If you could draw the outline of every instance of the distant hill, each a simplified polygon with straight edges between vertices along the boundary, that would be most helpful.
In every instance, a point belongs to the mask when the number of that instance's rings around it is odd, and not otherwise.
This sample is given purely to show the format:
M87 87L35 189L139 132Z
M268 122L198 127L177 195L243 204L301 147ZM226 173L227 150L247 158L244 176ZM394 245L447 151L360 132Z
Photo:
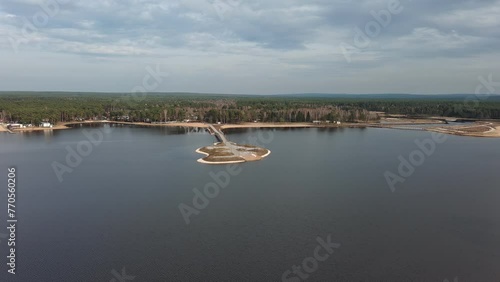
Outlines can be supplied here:
M338 94L316 93L304 93L302 94L284 94L272 95L275 97L285 97L308 98L336 98L347 99L351 98L362 99L415 99L432 100L436 99L443 100L462 100L466 99L470 97L475 97L475 94ZM494 99L500 99L500 95L485 95L478 95L478 97L482 97Z
M209 93L177 92L152 92L147 95L156 96L173 96L196 97L219 97L224 98L233 97L260 98L258 97L275 98L297 98L295 99L306 98L343 99L356 99L379 100L389 99L400 100L458 100L463 100L470 99L470 97L476 97L483 101L483 97L489 101L500 101L500 95L485 95L465 94L399 94L395 93L387 94L340 94L318 93L279 94L266 95L258 94L231 94ZM62 96L118 96L130 94L126 92L76 92L54 91L0 91L0 96L4 95L35 96L43 96L47 97Z

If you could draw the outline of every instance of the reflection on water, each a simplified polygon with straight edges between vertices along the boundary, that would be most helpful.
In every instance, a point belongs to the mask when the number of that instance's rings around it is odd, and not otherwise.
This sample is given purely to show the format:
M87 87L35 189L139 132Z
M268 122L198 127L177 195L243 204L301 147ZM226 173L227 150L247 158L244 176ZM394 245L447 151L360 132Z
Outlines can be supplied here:
M75 128L85 128L102 129L104 132L112 130L116 128L146 128L151 129L152 133L156 133L160 132L165 135L178 134L201 133L205 132L205 128L191 127L178 127L146 125L123 124L119 123L106 123L102 124L98 123L84 123L80 124L74 124L68 125L68 127Z

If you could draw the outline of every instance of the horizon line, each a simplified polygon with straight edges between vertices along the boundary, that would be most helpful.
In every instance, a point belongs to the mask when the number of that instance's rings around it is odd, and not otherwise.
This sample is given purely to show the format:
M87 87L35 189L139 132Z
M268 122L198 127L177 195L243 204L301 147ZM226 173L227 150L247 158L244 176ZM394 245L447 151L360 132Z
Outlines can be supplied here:
M308 92L286 93L278 93L266 94L252 93L254 94L246 93L222 93L200 92L178 91L152 91L150 92L144 92L147 94L187 94L210 95L232 95L236 96L240 95L245 96L270 96L303 95L392 95L425 96L436 96L459 95L491 96L500 96L500 93L483 94L463 93L399 93L395 92L385 93L341 93L319 92ZM135 92L117 91L77 91L55 90L0 90L1 94L10 93L68 93L97 94L122 94L126 93L129 94Z

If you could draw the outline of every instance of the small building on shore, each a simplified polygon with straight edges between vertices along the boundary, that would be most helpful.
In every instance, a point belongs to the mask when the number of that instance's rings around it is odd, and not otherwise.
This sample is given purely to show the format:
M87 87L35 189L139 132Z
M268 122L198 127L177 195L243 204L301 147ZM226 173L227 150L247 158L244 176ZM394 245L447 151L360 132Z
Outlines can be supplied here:
M16 123L10 123L12 124L7 124L7 127L9 130L14 129L24 128L27 127L22 124Z
M45 128L51 128L53 127L52 124L51 124L48 122L42 122L40 125L40 127Z

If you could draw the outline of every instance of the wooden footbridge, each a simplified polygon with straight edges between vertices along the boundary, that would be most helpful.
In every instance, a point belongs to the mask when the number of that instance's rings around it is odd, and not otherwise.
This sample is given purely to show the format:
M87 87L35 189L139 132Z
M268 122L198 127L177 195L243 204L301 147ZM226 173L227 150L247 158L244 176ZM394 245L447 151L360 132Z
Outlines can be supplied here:
M210 133L210 134L215 136L218 141L226 145L228 144L228 141L224 134L219 130L214 127L213 125L209 124L208 125L208 130Z

